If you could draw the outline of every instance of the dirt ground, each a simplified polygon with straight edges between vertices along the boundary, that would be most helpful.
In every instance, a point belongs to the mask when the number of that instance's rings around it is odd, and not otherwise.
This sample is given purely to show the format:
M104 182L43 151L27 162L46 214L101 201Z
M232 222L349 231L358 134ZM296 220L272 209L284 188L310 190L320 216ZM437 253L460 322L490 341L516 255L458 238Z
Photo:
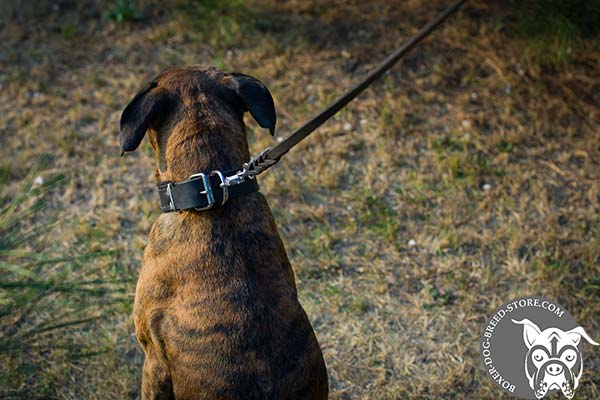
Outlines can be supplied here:
M400 64L261 177L261 189L269 201L296 274L300 298L315 329L327 363L332 399L495 399L504 397L487 376L480 360L478 338L489 315L503 302L525 295L542 295L566 307L593 338L600 339L600 52L597 45L577 54L567 69L541 67L523 60L519 42L511 39L500 7L476 0L402 60ZM278 112L278 136L285 136L321 109L445 7L445 1L266 1L137 2L142 17L107 18L112 2L39 2L36 7L28 5L0 27L0 168L7 177L6 189L10 194L40 155L52 154L53 162L41 177L61 171L68 179L48 193L48 206L26 222L33 225L58 220L43 240L53 253L64 254L105 249L117 252L108 260L93 260L72 273L91 279L128 279L124 300L100 302L93 311L101 319L67 334L98 354L75 359L51 348L41 353L36 370L11 370L11 361L2 355L3 398L138 399L142 353L135 339L131 313L136 277L149 228L158 214L151 147L145 140L138 151L119 158L118 125L121 110L142 84L166 67L193 64L211 65L256 76L270 87ZM600 351L588 345L577 399L600 398ZM253 153L275 141L247 117Z

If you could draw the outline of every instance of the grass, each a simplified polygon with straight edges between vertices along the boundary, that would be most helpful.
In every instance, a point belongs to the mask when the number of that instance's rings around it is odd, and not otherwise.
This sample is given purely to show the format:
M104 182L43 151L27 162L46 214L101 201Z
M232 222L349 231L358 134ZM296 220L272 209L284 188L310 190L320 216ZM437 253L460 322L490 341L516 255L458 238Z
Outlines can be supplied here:
M261 178L261 189L269 200L297 277L300 296L322 346L329 371L333 399L385 399L398 398L495 399L501 396L482 369L477 348L481 328L493 309L511 298L538 294L555 300L568 309L594 339L600 337L600 217L600 157L597 61L600 57L593 34L578 34L571 57L558 68L549 68L526 56L525 43L511 24L520 23L509 7L473 2L395 68ZM271 88L278 111L278 135L287 134L315 113L440 10L444 2L278 2L190 2L179 0L169 3L150 1L133 2L145 18L134 23L117 23L102 17L116 2L98 2L82 11L86 2L47 13L20 13L20 17L2 24L0 38L7 45L0 50L0 181L11 198L35 177L28 169L43 154L54 154L53 162L40 175L48 182L57 173L66 179L31 197L47 204L19 221L21 232L43 231L14 245L61 262L38 265L37 259L0 259L32 273L32 278L10 270L1 279L16 286L35 278L34 287L2 287L5 298L42 308L15 337L3 334L12 325L2 321L2 340L18 338L30 330L99 317L91 321L52 329L26 339L40 344L40 349L2 354L0 398L138 399L142 354L134 338L130 314L136 275L149 229L158 214L153 183L153 157L146 141L137 153L119 158L117 133L120 110L144 81L167 66L203 63L256 75ZM585 347L584 374L576 398L600 398L600 353ZM255 152L275 142L249 119L251 146ZM26 296L52 289L52 295L35 304ZM52 323L48 317L74 311ZM85 296L73 289L86 288Z
M250 9L244 6L244 2L240 0L203 0L189 2L181 6L181 12L185 13L185 19L189 24L190 31L198 34L209 43L216 48L226 49L247 41L249 36L253 36L255 29L255 17Z
M511 6L514 10L512 14L514 21L513 26L518 37L526 37L524 49L525 59L538 64L547 64L560 67L573 60L575 51L586 51L584 44L584 39L590 39L598 36L600 29L597 22L600 18L600 1L596 0L587 1L577 0L564 1L558 0L529 0L512 2Z
M2 274L0 281L0 359L2 363L0 378L0 393L3 398L39 398L43 396L55 397L61 392L54 379L61 381L65 376L49 376L53 364L60 363L74 366L86 359L103 356L110 351L106 343L88 340L97 330L97 322L129 298L123 298L124 283L131 282L129 278L100 279L86 276L82 271L91 264L98 266L103 262L109 262L113 252L101 251L83 252L79 246L73 247L68 255L55 255L49 237L56 220L40 225L28 226L27 220L34 219L46 208L45 196L47 192L64 184L64 175L54 174L43 178L44 168L49 159L45 158L36 163L15 193L4 193L0 215L0 270Z
M118 0L105 12L105 18L120 23L131 21L140 21L144 17L133 1L129 0Z

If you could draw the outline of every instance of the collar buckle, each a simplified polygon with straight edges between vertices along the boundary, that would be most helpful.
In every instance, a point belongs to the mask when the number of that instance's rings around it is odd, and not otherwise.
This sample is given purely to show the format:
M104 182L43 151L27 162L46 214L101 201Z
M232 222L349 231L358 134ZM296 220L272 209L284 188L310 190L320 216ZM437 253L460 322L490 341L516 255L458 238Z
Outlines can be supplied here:
M235 170L224 172L218 170L214 170L209 173L198 173L190 175L186 180L178 182L169 182L167 181L158 183L158 188L161 211L166 212L189 210L203 211L213 209L218 206L224 206L230 199L257 192L259 191L258 184L253 176L244 176Z
M207 205L203 207L194 207L195 210L200 211L211 209L215 203L214 196L213 194L209 176L203 173L192 174L188 179L189 181L198 180L202 180L204 190L200 191L199 194L206 195ZM170 193L169 186L167 189ZM172 196L171 199L172 202Z

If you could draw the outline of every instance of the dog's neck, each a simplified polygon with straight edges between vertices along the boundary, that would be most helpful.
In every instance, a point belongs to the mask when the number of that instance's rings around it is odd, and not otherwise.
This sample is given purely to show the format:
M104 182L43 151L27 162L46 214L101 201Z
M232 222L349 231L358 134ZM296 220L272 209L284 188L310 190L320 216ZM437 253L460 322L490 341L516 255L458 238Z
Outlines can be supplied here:
M212 113L202 109L196 109L194 117L182 118L173 127L165 149L157 150L157 177L159 181L181 181L186 179L191 175L201 172L209 173L215 169L223 172L240 167L243 163L248 161L250 157L243 121L241 117L229 116L217 119L211 117Z

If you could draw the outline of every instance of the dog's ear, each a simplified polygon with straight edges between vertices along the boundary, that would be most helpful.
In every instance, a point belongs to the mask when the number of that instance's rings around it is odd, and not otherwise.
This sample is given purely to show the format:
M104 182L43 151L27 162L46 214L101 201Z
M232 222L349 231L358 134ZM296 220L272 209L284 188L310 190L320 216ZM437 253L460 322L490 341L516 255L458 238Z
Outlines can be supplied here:
M523 331L523 338L526 345L529 350L531 348L536 338L541 332L541 331L537 325L528 319L524 319L520 321L517 321L513 319L512 320L513 323L523 325L524 330Z
M158 128L160 124L164 119L168 110L169 102L166 93L158 88L156 82L150 82L145 88L138 92L126 107L121 115L120 124L120 139L121 155L125 152L134 151L140 144L148 128Z
M271 94L265 85L256 78L246 75L238 73L231 73L232 80L231 87L242 101L246 108L261 127L268 129L273 136L275 132L276 118L276 113L274 103Z
M585 338L590 344L595 345L599 345L599 343L595 342L585 331L581 326L579 326L569 331L565 332L570 339L572 340L576 347L579 344L581 337Z

